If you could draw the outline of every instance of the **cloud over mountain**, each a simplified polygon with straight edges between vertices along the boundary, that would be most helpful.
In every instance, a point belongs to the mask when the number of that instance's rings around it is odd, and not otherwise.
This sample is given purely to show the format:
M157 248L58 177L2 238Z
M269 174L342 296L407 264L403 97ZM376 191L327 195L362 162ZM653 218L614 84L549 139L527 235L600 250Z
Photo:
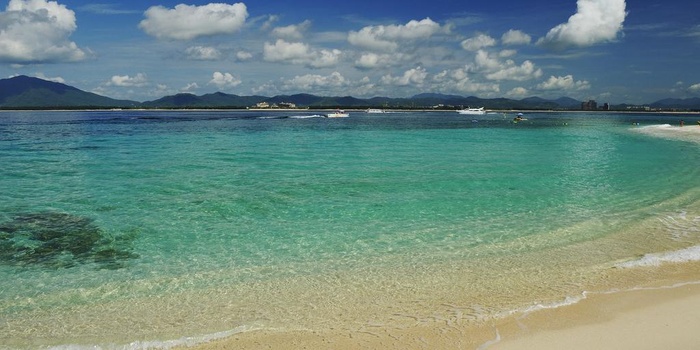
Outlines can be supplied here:
M63 62L81 61L89 55L75 43L69 40L70 35L77 29L75 13L64 5L59 4L55 1L37 0L11 0L7 6L5 11L0 13L0 61L21 64Z
M139 27L150 35L162 39L189 40L203 36L235 33L243 27L248 16L247 7L242 3L230 4L218 3L212 3L201 6L180 4L171 9L161 6L150 7L143 15L147 18L140 22Z

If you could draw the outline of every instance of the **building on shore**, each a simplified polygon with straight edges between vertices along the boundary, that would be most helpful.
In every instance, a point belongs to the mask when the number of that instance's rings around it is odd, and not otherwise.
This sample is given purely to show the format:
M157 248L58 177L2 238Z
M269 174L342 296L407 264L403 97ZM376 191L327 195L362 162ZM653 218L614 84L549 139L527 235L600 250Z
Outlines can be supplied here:
M594 100L590 100L586 102L582 102L581 107L582 110L596 110L598 109L597 102Z

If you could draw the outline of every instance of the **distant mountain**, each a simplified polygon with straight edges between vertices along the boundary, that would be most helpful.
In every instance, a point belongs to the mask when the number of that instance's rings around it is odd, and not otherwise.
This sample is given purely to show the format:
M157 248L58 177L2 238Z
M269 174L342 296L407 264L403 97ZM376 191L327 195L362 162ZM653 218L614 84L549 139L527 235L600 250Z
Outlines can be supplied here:
M9 79L0 79L0 108L86 108L132 107L138 105L138 102L123 100L117 100L80 90L76 88L60 83L24 76L17 76Z
M653 108L669 109L673 108L682 109L693 109L695 110L700 109L700 98L695 98L677 99L670 98L666 99L660 100L649 105Z
M280 95L272 97L260 96L242 96L218 92L199 96L185 93L167 96L151 101L141 103L127 100L118 100L88 92L60 83L24 76L18 76L7 79L0 79L0 108L5 109L19 108L28 109L79 108L244 108L253 106L264 101L270 104L293 103L299 107L320 108L408 108L424 109L435 108L450 109L466 107L483 107L487 109L544 110L568 110L581 108L581 101L566 97L551 100L538 97L531 97L518 100L503 98L485 99L473 96L464 96L435 93L424 93L405 98L374 97L370 98L358 98L350 96L320 96L308 94ZM653 109L668 110L674 109L683 110L700 110L700 97L686 99L668 99L660 100L649 105ZM615 109L628 109L626 105L616 105Z
M244 108L250 106L267 99L267 97L261 96L241 96L216 92L218 93L207 94L199 96L187 93L182 93L170 96L166 96L156 100L143 102L141 106L147 108Z

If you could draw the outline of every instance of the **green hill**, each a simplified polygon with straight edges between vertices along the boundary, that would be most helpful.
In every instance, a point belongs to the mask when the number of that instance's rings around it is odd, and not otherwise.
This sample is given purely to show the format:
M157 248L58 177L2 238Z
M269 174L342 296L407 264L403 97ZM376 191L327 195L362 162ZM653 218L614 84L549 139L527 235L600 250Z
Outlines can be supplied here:
M0 80L0 108L8 109L12 108L33 109L72 108L91 108L130 107L139 105L138 102L123 100L117 100L80 90L76 88L63 84L25 76L18 76L12 78Z

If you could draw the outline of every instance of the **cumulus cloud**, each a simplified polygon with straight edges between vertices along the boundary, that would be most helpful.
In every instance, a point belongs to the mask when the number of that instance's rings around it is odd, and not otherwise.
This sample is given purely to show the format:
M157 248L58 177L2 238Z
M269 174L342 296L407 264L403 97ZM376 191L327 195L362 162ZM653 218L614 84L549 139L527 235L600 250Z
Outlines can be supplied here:
M464 40L461 43L462 48L468 51L476 51L486 47L496 46L496 40L488 35L484 34L477 35L478 36Z
M529 90L523 87L516 87L507 92L506 95L511 97L514 98L522 98L528 95L529 95Z
M419 86L423 85L425 81L428 74L425 69L419 66L415 68L405 71L402 76L394 77L391 75L386 75L381 78L381 82L386 85L403 86L414 85Z
M547 80L537 85L537 88L541 90L560 90L575 91L586 90L590 88L589 82L584 80L575 81L572 75L568 75L564 76L560 76L558 77L552 76Z
M236 59L238 59L240 61L245 61L249 60L253 58L253 54L249 52L245 51L238 51L236 54Z
M387 66L391 64L392 60L390 55L382 55L374 53L363 53L355 62L355 67L362 69L370 69Z
M313 91L321 89L335 88L344 86L348 83L345 77L340 73L336 71L327 76L312 74L297 76L291 79L284 81L282 86L284 90L293 91Z
M627 14L625 9L626 5L625 0L577 0L577 13L571 16L568 21L553 28L542 38L536 42L540 45L557 49L561 49L573 46L576 47L585 47L594 45L600 43L614 41L622 30L624 21Z
M339 62L342 52L336 49L330 50L313 50L307 44L299 42L288 42L282 39L278 39L274 44L269 43L265 43L263 49L263 59L269 62L286 62L294 64L302 64L314 68L325 68L334 66Z
M146 75L142 73L139 73L134 76L125 75L121 76L117 75L113 76L107 84L108 86L129 87L140 87L144 86L148 84L148 80Z
M188 59L195 60L204 60L204 61L208 60L212 61L221 59L222 54L219 50L213 47L198 46L194 46L186 49L185 53L186 53Z
M501 42L505 45L525 45L530 44L531 40L531 36L521 31L511 29L502 35Z
M435 90L440 91L458 91L464 93L498 93L500 90L500 86L496 83L475 81L470 75L470 68L466 65L465 67L449 70L445 70L434 76L432 80L435 86Z
M147 18L140 22L139 27L150 35L160 39L190 40L198 37L234 33L240 30L248 17L247 6L242 3L230 4L218 3L211 3L206 5L199 6L180 4L171 9L161 6L150 7L143 15Z
M700 91L700 83L696 83L698 84L694 84L689 87L688 90L693 93L699 93Z
M45 80L51 81L59 83L65 83L65 79L59 76L60 77L49 77L44 74L45 73L38 72L36 74L35 72L35 77Z
M533 62L527 60L518 66L514 60L508 59L504 61L499 60L500 57L496 57L490 56L485 50L479 50L476 55L474 64L471 68L472 71L483 74L487 80L501 81L505 80L518 81L523 81L538 78L543 74L541 69L537 68Z
M304 37L304 33L310 28L311 24L310 20L307 20L299 24L280 27L273 29L272 34L278 38L289 40L300 40Z
M188 92L188 93L196 91L198 88L199 90L199 85L195 82L188 84L182 88L181 87L180 92Z
M401 42L426 39L441 31L441 26L429 18L418 21L412 20L404 25L390 25L368 26L363 28L359 31L351 31L348 35L348 41L353 45L372 50L383 51L394 51L398 49Z
M220 88L233 87L240 85L242 81L229 73L223 73L216 71L212 76L212 80L210 80L209 84L215 85Z
M0 61L19 64L69 62L84 60L88 54L67 38L77 29L75 13L71 10L55 1L37 0L11 0L7 6L5 11L0 13Z

